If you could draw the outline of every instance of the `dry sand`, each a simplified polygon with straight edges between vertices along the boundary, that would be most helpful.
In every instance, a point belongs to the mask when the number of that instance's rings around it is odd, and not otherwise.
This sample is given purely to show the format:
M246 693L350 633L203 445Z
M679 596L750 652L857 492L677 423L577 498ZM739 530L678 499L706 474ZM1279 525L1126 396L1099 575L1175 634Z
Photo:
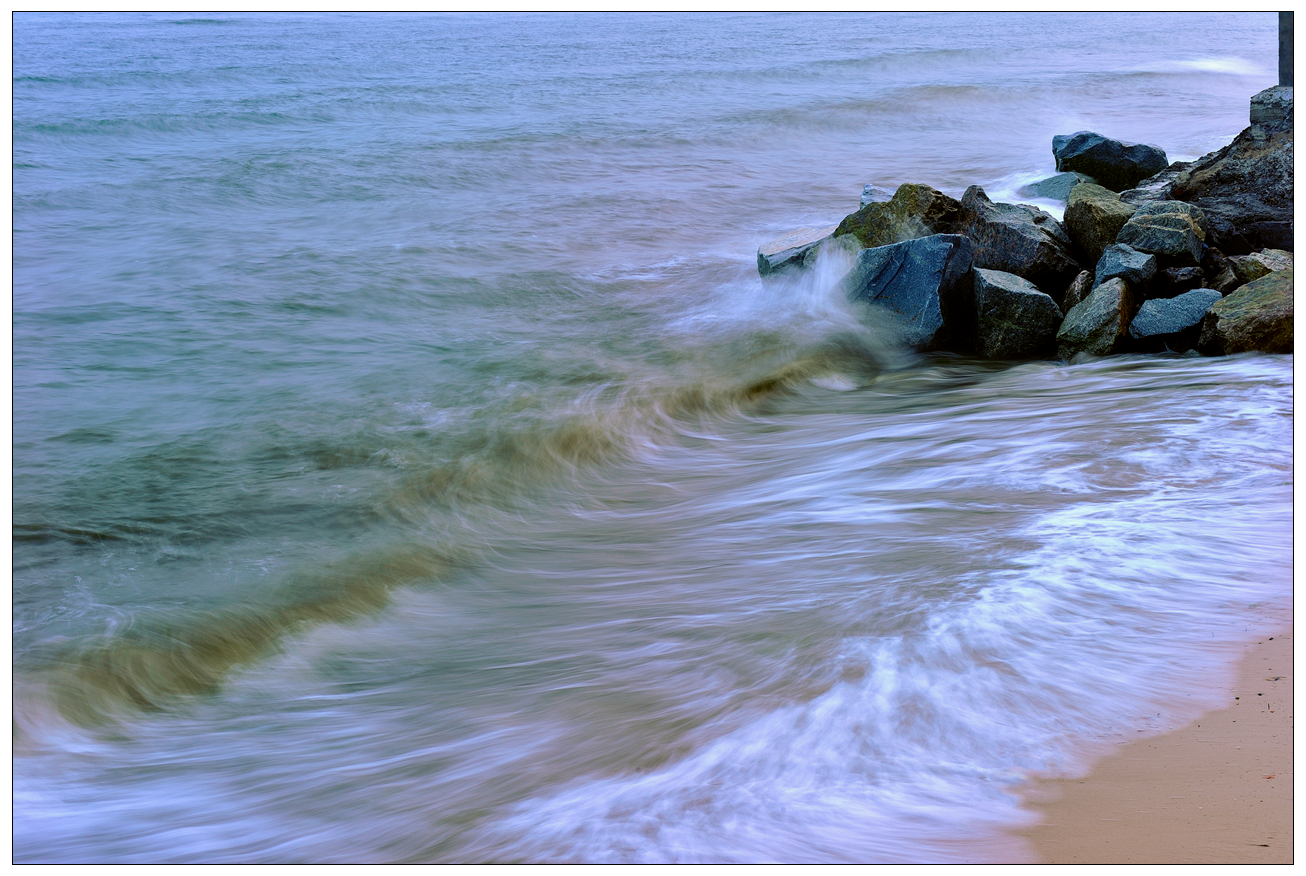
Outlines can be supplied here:
M1293 862L1293 743L1292 630L1259 639L1243 657L1236 686L1229 692L1228 705L1168 734L1125 744L1094 766L1087 778L1037 781L1025 796L1028 804L1044 818L1042 823L1023 832L1043 863L1154 864L1287 864Z

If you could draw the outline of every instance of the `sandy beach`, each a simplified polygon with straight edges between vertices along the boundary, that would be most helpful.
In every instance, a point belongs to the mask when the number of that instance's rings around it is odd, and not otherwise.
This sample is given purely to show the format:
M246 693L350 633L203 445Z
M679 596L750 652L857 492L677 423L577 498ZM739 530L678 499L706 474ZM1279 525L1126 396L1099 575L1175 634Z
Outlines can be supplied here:
M1226 706L1170 733L1122 745L1081 778L1039 781L1027 794L1028 805L1043 815L1043 823L1024 832L1042 863L1155 864L1287 864L1293 862L1293 744L1292 629L1256 641L1245 654Z

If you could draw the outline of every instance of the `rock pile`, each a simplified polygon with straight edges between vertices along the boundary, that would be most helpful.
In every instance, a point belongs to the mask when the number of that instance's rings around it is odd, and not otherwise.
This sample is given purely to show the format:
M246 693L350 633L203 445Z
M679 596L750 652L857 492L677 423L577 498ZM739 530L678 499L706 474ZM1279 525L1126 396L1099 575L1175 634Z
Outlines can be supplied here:
M1088 131L1053 138L1058 174L1039 190L1065 199L1065 224L1033 206L992 202L980 186L969 187L959 201L923 184L903 184L894 193L868 184L859 210L832 227L800 230L758 250L758 271L764 276L809 265L821 247L833 241L859 250L853 268L842 282L845 293L879 311L898 331L902 344L920 351L945 350L1009 359L1195 350L1213 356L1245 351L1292 352L1293 210L1293 89L1275 86L1252 98L1249 126L1228 146L1193 162L1165 165L1165 153L1155 147L1123 143Z

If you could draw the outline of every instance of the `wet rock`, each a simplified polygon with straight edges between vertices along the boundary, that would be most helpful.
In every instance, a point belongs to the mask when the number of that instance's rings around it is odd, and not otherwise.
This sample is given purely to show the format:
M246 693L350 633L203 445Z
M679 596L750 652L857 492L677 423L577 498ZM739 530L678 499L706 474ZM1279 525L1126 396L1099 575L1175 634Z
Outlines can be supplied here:
M878 247L940 233L952 233L960 205L957 200L923 184L902 184L888 202L871 202L847 217L835 228L834 237L852 234L862 247Z
M1053 150L1058 171L1078 171L1093 177L1100 185L1117 192L1135 187L1141 181L1165 169L1169 165L1164 151L1154 146L1128 143L1108 138L1093 132L1081 131L1071 135L1056 135L1053 139Z
M1095 287L1087 298L1071 309L1066 315L1056 336L1058 357L1069 359L1080 353L1102 356L1125 351L1128 341L1128 329L1134 312L1133 295L1126 282L1118 277Z
M757 256L758 272L764 277L786 269L794 269L803 267L813 262L821 246L831 239L835 226L799 229L766 244L759 248Z
M1262 136L1292 130L1294 125L1293 87L1289 86L1272 86L1251 97L1249 117L1250 124Z
M1072 188L1064 218L1064 225L1069 235L1089 261L1096 264L1107 247L1114 243L1121 229L1134 213L1137 207L1124 203L1117 194L1101 186L1090 183L1083 183Z
M864 207L872 203L887 203L892 199L893 193L889 190L873 184L866 184L861 195L860 205Z
M1204 274L1200 267L1190 266L1186 267L1168 267L1158 273L1154 281L1147 289L1142 297L1148 298L1169 299L1202 286L1205 280Z
M1018 193L1024 197L1042 198L1064 202L1068 202L1071 190L1079 183L1095 183L1093 179L1085 174L1072 172L1065 172L1023 187Z
M1190 163L1171 165L1165 172L1121 196L1126 202L1140 204L1158 200L1184 200L1199 206L1209 222L1207 242L1234 256L1268 248L1293 250L1294 138L1291 88L1275 87L1259 93L1252 100L1250 116L1252 123L1227 146Z
M1122 277L1136 291L1141 291L1157 273L1157 262L1155 256L1138 251L1124 244L1117 243L1108 246L1097 263L1094 274L1095 283L1099 285L1114 277Z
M1088 271L1081 271L1068 287L1060 304L1063 315L1087 297L1091 293L1093 286L1093 273Z
M977 329L977 348L982 356L998 359L1017 359L1044 358L1052 354L1056 345L1056 338L1063 316L1055 301L1028 281L1010 273L977 268L973 270Z
M1294 267L1293 253L1282 250L1269 249L1248 255L1230 257L1229 261L1238 285L1243 285L1265 276L1275 271L1290 269Z
M971 277L972 243L965 237L941 234L861 251L842 285L851 299L862 301L881 311L903 345L919 351L946 349L963 350L972 348L974 340L974 297Z
M1139 251L1165 257L1176 262L1195 266L1201 261L1205 236L1206 218L1199 209L1190 204L1174 200L1149 203L1139 207L1122 228L1116 240Z
M1211 289L1196 289L1172 298L1145 301L1130 325L1129 334L1134 343L1134 350L1141 352L1183 352L1197 347L1203 317L1207 310L1222 298L1218 291Z
M1237 289L1209 308L1202 320L1198 348L1201 352L1211 355L1222 355L1250 351L1273 353L1293 353L1293 268L1274 272Z
M991 202L981 187L972 185L963 195L955 231L970 238L974 243L974 262L976 267L1006 272L1025 278L1047 293L1059 297L1081 268L1073 256L1073 244L1062 226L1048 213L1029 206Z

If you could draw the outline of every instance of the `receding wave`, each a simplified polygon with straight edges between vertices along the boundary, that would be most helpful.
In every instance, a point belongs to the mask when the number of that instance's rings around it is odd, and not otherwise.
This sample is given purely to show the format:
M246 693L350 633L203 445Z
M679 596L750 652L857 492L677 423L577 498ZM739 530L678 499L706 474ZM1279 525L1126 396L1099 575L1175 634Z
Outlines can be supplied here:
M871 336L846 332L797 348L778 336L750 336L736 374L689 382L632 380L625 385L604 385L573 396L568 404L533 407L525 396L496 415L488 427L459 436L444 461L413 475L382 503L381 516L407 535L390 546L364 552L335 565L290 576L263 602L174 616L136 619L120 631L46 650L34 665L15 669L14 737L18 746L36 742L50 710L74 725L91 728L127 714L162 710L180 699L217 692L230 671L273 654L282 639L321 624L348 622L383 609L396 587L438 581L477 560L476 520L494 509L510 509L598 468L637 455L642 446L661 445L757 408L768 400L824 378L870 379L884 355ZM84 540L126 536L109 530L54 532L39 527L15 532L21 537Z

